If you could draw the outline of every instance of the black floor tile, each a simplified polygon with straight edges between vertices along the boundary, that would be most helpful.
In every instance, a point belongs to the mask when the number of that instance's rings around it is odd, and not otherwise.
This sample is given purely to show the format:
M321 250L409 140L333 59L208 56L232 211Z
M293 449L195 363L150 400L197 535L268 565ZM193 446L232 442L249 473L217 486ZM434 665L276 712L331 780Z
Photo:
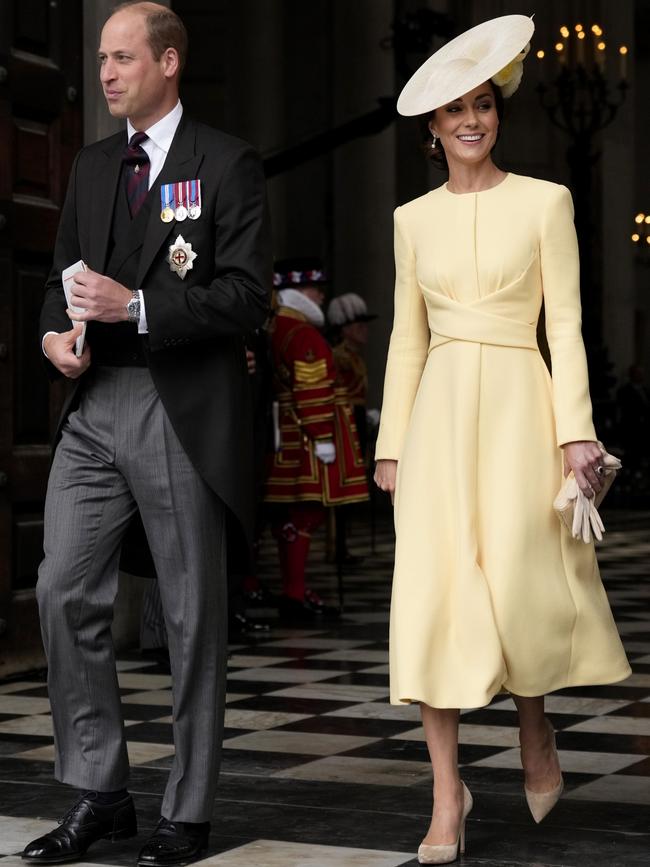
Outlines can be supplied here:
M558 749L571 750L577 750L585 752L596 752L625 753L645 755L650 755L650 737L636 735L595 733L579 731L574 732L568 731L559 731L556 736Z
M356 736L386 738L407 731L414 727L413 723L387 720L338 716L317 716L290 723L276 728L275 730L309 732L329 734L358 735Z
M128 741L163 744L173 744L173 726L169 723L143 722L135 725L131 725L125 728L125 736Z
M132 703L122 702L122 715L125 720L139 720L148 721L170 716L172 712L171 705L147 705Z
M609 716L618 716L633 717L646 718L650 717L650 702L635 702L610 712Z
M228 708L261 711L278 711L283 712L288 711L295 713L316 715L358 704L360 702L347 700L343 701L324 699L298 698L293 697L289 699L283 696L259 695L229 703Z

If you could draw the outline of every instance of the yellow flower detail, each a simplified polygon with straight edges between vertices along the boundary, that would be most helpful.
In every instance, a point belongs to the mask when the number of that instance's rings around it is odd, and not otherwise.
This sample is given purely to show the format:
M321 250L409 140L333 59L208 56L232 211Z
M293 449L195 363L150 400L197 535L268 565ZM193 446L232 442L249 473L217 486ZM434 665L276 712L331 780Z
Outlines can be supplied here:
M517 65L517 61L513 60L495 75L492 77L492 81L500 87L508 83L513 76L513 74Z
M521 81L523 74L523 61L531 48L529 43L514 59L493 76L491 80L500 87L503 97L508 98L516 91Z

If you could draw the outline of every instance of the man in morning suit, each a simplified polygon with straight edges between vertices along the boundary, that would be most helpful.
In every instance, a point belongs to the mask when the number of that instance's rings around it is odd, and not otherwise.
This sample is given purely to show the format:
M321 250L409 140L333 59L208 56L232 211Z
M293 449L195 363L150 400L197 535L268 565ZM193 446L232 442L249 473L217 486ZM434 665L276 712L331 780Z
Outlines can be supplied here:
M140 851L137 863L153 867L187 863L206 847L220 759L226 667L226 528L237 527L250 537L254 509L249 385L243 337L266 320L271 269L263 174L259 158L248 144L188 119L178 99L178 83L188 40L179 17L155 3L121 4L103 27L99 51L101 82L111 115L127 119L127 130L83 149L75 160L63 209L41 319L42 348L52 375L75 379L76 387L64 410L48 486L45 515L45 552L37 585L55 737L57 779L81 789L82 795L57 828L25 847L23 859L41 864L77 860L97 839L133 836L137 832L135 808L126 787L129 769L110 629L122 539L128 524L139 510L157 572L168 633L172 678L175 756L162 802L159 826ZM61 272L80 259L89 269L75 275L70 306L86 310L78 315L66 309ZM86 346L80 358L74 352L80 326L70 329L70 318L87 323Z

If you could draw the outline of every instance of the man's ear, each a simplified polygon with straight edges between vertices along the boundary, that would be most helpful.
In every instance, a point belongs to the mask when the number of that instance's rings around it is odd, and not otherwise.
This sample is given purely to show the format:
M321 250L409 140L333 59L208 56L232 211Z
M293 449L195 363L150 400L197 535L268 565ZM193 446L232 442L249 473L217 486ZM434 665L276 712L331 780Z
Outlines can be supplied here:
M168 47L164 52L162 58L163 71L166 78L171 78L178 73L180 65L180 59L177 50L172 47Z

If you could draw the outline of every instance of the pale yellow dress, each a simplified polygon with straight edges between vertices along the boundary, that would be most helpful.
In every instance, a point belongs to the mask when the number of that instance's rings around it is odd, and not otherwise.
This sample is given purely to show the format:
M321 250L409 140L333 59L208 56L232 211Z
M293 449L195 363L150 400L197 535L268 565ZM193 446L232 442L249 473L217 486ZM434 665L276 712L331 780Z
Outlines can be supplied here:
M395 210L395 317L388 358L376 457L399 460L395 502L396 550L390 628L391 703L419 701L438 708L484 706L502 689L524 696L538 695L569 686L615 682L631 673L599 574L593 545L575 541L561 526L551 506L563 479L561 444L578 440L595 440L581 323L578 255L571 196L564 186L510 173L499 185L478 193L452 194L445 185ZM536 328L543 297L553 372L552 381L537 345Z

